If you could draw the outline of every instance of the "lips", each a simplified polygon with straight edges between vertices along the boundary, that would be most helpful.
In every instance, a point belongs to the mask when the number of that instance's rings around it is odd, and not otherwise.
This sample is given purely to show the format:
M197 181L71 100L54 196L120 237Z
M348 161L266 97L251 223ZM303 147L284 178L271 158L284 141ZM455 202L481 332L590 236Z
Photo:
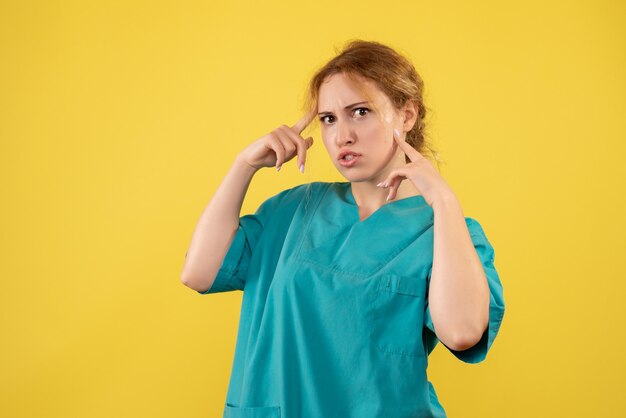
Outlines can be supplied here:
M352 167L358 163L360 159L360 157L359 155L355 155L352 159L348 160L345 159L341 159L339 160L339 164L344 167ZM346 155L351 155L349 154L348 154Z
M338 160L342 160L347 155L360 156L361 154L351 151L342 151L338 156Z

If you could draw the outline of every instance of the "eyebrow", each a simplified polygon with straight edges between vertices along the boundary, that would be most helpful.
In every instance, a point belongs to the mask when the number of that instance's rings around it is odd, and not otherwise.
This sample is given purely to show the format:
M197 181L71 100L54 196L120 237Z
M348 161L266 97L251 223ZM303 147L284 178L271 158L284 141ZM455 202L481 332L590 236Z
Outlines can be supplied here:
M346 110L351 108L357 105L361 104L365 104L370 103L367 101L364 101L360 102L354 103L344 107ZM322 112L319 112L318 115L332 114L332 112L326 111Z

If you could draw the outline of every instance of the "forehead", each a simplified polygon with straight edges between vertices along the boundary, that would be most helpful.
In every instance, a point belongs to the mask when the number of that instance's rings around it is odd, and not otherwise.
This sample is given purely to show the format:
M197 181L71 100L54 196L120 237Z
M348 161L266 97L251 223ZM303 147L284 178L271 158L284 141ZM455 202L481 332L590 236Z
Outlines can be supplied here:
M336 73L326 78L319 89L319 100L318 107L319 111L330 111L333 109L343 109L344 106L354 103L365 101L370 101L380 104L389 100L373 81L358 76L353 79L348 78L342 73Z

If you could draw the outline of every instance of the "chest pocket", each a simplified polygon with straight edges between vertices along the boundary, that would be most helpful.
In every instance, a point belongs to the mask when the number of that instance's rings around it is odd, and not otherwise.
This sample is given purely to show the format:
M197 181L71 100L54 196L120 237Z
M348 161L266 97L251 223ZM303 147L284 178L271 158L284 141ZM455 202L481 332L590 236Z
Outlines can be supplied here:
M371 329L371 335L372 343L381 351L403 356L424 357L425 352L422 340L422 332L425 308L425 299L427 280L419 275L415 277L387 274L381 276L376 292L373 309L373 321Z

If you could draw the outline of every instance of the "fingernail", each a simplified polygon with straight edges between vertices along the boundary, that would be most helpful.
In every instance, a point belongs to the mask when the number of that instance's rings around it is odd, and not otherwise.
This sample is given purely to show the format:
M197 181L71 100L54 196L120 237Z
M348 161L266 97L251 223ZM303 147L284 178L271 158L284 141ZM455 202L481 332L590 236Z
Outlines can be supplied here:
M304 172L304 164L303 162L300 166L300 170L303 174Z
M390 199L390 195L388 195L386 199L388 202Z
M400 135L399 131L396 129L394 129L394 131L395 135L399 137Z
M282 164L277 167L277 171L281 171L280 170L282 166Z
M375 186L380 187L381 187L382 183L383 182L380 182Z

